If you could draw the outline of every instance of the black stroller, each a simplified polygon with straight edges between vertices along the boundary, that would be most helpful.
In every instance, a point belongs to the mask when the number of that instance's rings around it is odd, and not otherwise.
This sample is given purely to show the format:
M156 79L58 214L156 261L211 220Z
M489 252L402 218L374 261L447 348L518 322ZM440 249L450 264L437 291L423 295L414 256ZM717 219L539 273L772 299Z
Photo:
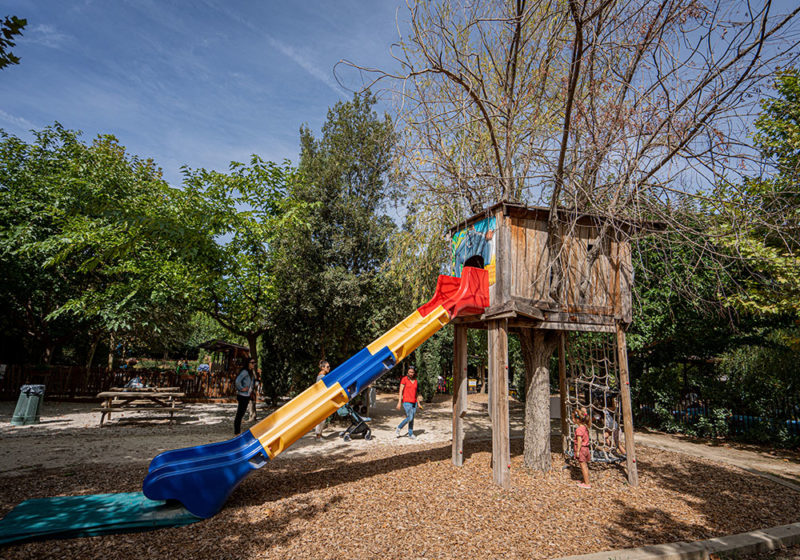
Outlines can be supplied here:
M371 430L367 424L372 419L367 417L363 417L354 410L350 404L346 404L337 410L337 414L343 418L350 418L351 424L341 435L344 441L350 441L353 435L362 435L365 440L371 440Z

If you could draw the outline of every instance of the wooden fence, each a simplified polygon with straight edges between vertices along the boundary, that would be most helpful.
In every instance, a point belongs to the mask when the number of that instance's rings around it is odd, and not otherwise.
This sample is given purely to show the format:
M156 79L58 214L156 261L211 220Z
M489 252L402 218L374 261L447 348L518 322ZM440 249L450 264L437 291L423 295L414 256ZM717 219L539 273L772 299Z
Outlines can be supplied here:
M0 380L0 399L7 400L18 398L20 387L25 384L45 384L45 398L68 399L94 397L99 393L115 386L122 387L134 376L139 376L148 386L177 387L190 399L234 398L236 394L234 384L235 373L216 371L207 374L191 375L184 374L180 375L174 371L151 369L115 370L111 372L102 367L87 368L79 366L48 366L8 365L3 376Z

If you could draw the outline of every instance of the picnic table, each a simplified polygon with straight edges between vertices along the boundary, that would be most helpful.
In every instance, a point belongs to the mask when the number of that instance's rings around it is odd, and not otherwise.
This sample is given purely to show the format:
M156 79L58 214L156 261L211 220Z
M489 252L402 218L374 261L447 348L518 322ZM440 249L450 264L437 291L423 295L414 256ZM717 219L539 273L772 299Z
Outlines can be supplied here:
M182 397L186 394L179 391L179 387L163 387L129 388L113 387L108 391L98 393L97 398L103 399L100 407L94 410L101 412L100 426L103 425L106 415L111 419L112 412L136 412L140 411L155 412L169 412L171 424L174 420L174 413L183 409Z

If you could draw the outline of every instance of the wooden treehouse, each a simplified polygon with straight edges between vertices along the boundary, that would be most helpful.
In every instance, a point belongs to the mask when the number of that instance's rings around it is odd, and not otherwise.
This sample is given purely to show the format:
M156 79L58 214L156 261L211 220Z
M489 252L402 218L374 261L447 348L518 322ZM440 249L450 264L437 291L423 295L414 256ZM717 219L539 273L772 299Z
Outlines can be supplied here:
M566 429L565 334L570 331L606 332L616 334L616 357L619 369L619 388L627 453L627 470L630 484L637 484L625 332L632 319L632 270L630 236L636 226L595 215L559 212L561 283L552 263L548 231L549 210L501 201L451 228L453 275L460 276L463 265L482 267L489 271L490 305L483 314L455 319L454 352L453 463L461 466L463 459L463 419L466 409L467 387L467 328L478 328L488 330L490 412L493 435L493 476L496 483L505 487L509 485L510 453L508 407L508 330L535 329L559 332L559 369L561 404L562 438Z

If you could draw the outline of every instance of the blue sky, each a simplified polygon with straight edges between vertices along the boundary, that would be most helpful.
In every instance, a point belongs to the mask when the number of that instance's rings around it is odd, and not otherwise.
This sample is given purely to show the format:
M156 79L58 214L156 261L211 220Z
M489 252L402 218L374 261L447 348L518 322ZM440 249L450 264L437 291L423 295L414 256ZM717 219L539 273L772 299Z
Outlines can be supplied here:
M297 159L300 124L307 123L317 134L330 106L349 97L361 85L354 72L344 74L346 89L337 84L332 68L341 59L350 59L369 66L392 67L389 48L398 38L396 14L405 17L403 0L353 0L286 2L205 0L201 1L153 0L6 1L1 16L16 15L29 21L13 52L21 58L21 64L0 71L0 129L30 141L30 132L58 121L65 127L82 131L87 142L99 133L113 133L131 154L152 158L163 168L165 178L173 184L181 182L180 165L225 170L231 160L244 161L253 153L270 160Z

